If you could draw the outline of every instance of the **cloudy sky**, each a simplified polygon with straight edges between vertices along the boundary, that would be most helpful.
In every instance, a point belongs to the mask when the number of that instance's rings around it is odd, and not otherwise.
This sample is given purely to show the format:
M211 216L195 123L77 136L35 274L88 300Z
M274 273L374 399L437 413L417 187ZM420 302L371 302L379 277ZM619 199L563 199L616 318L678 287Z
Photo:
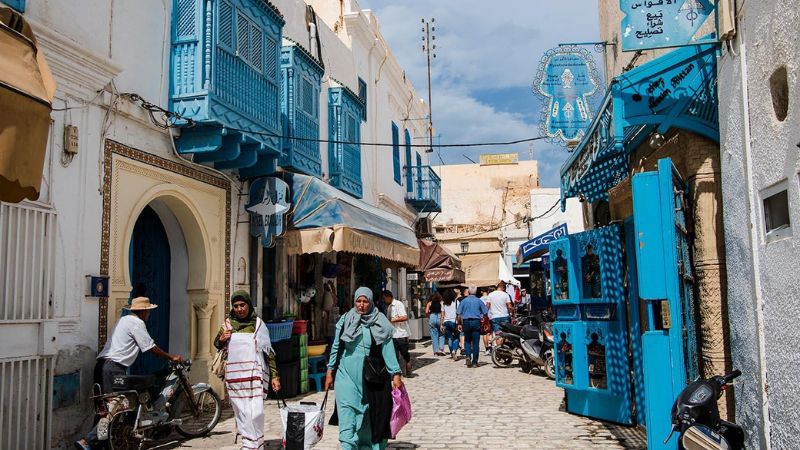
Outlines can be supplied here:
M432 68L434 126L442 144L451 143L508 141L538 136L541 102L530 90L542 53L561 42L599 41L597 0L506 0L491 2L480 0L358 0L361 7L375 11L383 33L398 60L413 82L420 96L427 98L426 60L421 50L421 18L435 18L437 55ZM568 155L564 148L538 140L533 147L533 158L540 161L539 175L543 186L558 187L559 168ZM521 159L530 159L529 145L525 143L513 146L454 149L442 149L441 155L445 163L469 163L465 155L477 161L480 153L518 152ZM438 162L438 158L432 155L431 162Z

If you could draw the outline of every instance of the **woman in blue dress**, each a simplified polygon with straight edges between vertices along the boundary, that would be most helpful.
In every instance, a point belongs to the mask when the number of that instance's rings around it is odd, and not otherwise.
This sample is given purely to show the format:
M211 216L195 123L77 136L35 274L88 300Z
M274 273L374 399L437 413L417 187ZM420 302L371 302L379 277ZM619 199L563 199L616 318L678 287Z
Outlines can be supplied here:
M372 291L364 286L355 291L355 306L337 322L336 332L331 351L325 384L326 390L334 386L339 426L339 439L342 450L381 450L386 448L388 435L381 431L388 428L388 419L391 415L391 395L388 401L374 401L376 394L375 390L364 385L363 372L365 357L369 355L373 340L377 348L373 353L382 355L387 371L391 376L391 388L399 388L403 385L392 339L394 327L388 320L374 305ZM385 387L378 388L377 397L383 397L382 392L390 392L388 382ZM377 432L373 432L373 422L375 422Z

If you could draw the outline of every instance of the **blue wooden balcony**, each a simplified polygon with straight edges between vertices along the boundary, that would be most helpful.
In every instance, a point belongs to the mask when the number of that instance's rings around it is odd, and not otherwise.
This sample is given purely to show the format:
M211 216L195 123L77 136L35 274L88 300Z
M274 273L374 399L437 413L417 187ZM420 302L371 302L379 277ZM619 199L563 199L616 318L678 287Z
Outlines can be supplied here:
M361 117L363 107L357 95L351 90L345 87L330 87L329 92L329 132L330 140L328 148L329 154L329 162L330 184L358 198L363 196L361 173L361 154L360 147L361 135L360 131Z
M176 143L179 154L194 155L194 161L210 165L218 169L238 170L243 177L264 175L275 171L275 159L281 153L281 142L279 52L284 21L279 11L266 0L174 0L173 12L171 55L170 109L196 121L197 126L187 127L185 122L176 124L184 127Z
M321 155L319 142L320 134L319 122L320 86L324 68L321 63L298 44L292 43L281 48L282 91L281 100L281 112L283 120L283 128L282 155L278 163L284 168L314 176L321 177Z
M416 166L405 166L406 176L406 180L411 180L410 190L407 185L406 202L420 213L437 212L442 212L441 197L441 179L430 166L414 165Z

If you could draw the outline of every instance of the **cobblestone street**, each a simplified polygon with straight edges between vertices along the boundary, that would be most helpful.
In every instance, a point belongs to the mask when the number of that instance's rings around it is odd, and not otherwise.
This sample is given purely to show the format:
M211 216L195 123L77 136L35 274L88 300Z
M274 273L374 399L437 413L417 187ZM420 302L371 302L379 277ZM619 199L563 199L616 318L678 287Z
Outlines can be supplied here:
M416 359L416 376L405 380L412 401L413 419L400 433L396 441L390 441L389 448L408 448L555 449L633 449L644 448L643 437L631 430L568 414L559 410L562 400L562 390L542 376L522 373L518 368L498 369L491 364L490 358L482 354L480 368L467 370L462 359L457 362L444 358L434 357L429 347L411 353ZM232 450L238 448L233 441L234 420L227 409L221 422L209 437L176 443L161 448L176 448ZM280 448L281 427L276 400L269 400L266 411L266 433L269 449ZM320 449L338 449L338 428L328 425L321 443L314 447ZM304 401L322 401L322 393L305 396ZM333 395L329 399L326 418L333 412Z

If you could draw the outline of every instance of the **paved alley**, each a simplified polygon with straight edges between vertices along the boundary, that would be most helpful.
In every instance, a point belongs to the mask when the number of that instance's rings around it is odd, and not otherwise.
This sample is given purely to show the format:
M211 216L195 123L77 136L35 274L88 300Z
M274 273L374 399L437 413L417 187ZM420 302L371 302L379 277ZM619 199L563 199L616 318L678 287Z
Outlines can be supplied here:
M631 430L568 414L559 410L562 400L562 390L542 376L522 373L518 368L498 369L492 365L489 358L483 355L480 368L467 370L463 362L433 356L429 347L412 353L416 358L416 376L405 380L412 400L413 420L400 433L396 441L390 441L389 448L447 449L466 448L495 449L621 449L645 448L641 438ZM172 448L234 450L239 448L233 443L234 421L228 409L211 436L165 446ZM281 426L276 402L270 399L266 413L266 434L269 440L268 449L280 448ZM338 449L338 429L328 425L321 443L314 447L320 449ZM321 401L322 393L305 396L304 401ZM332 395L328 404L326 421L333 409Z

